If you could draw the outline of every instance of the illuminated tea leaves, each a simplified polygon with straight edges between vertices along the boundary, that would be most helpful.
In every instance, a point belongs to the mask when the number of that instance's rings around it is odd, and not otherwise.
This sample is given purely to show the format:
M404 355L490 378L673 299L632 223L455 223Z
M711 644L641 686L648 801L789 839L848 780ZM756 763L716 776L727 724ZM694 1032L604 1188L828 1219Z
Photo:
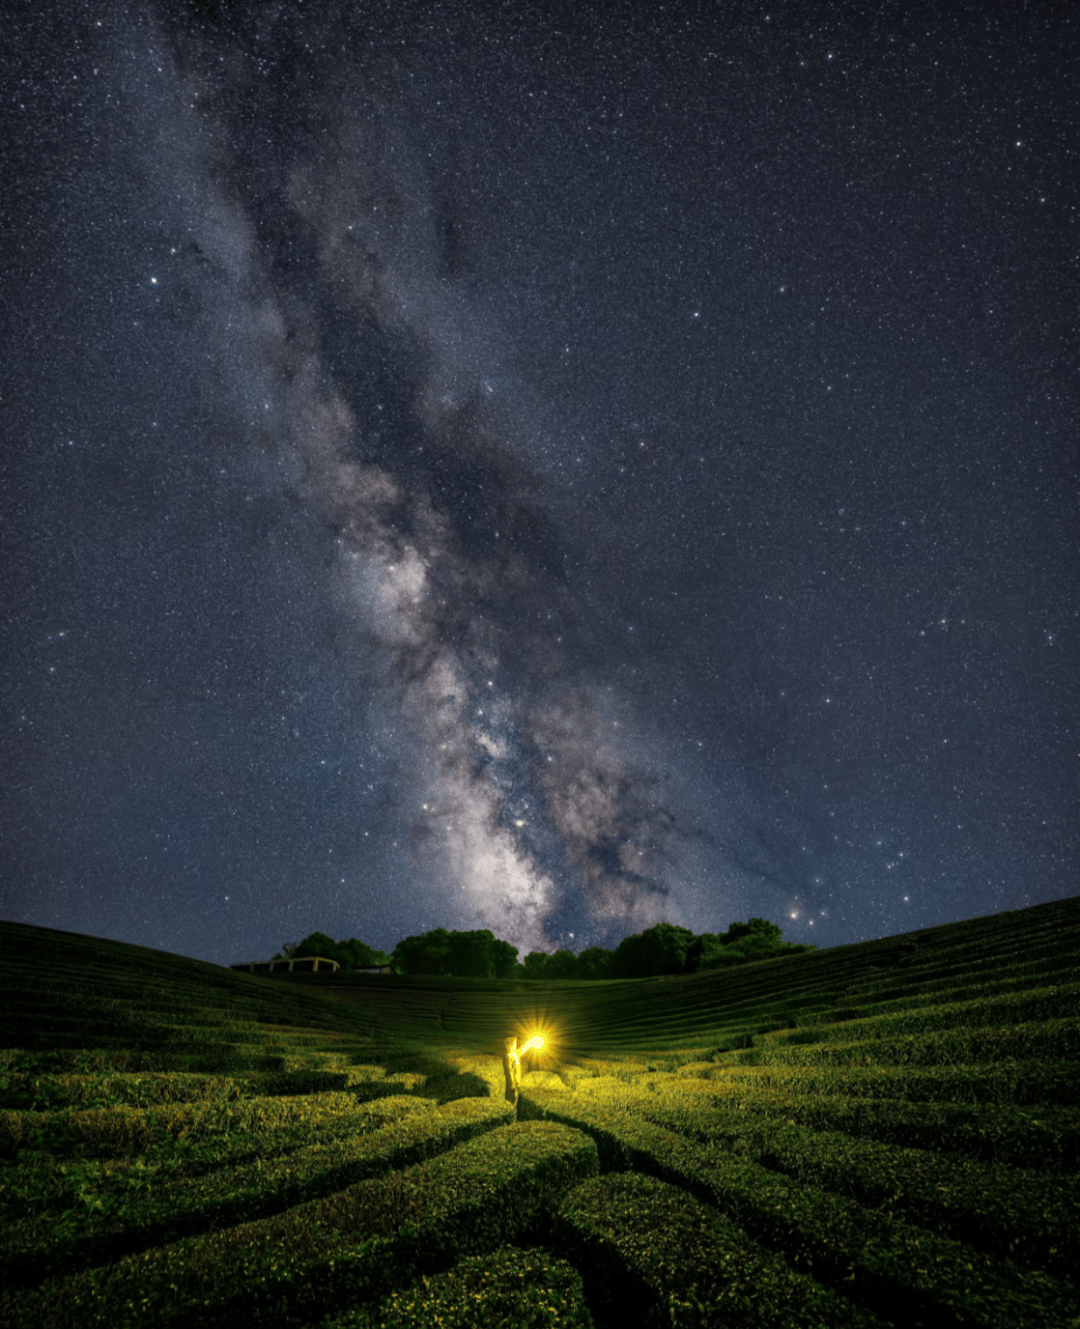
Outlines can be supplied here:
M1080 901L1067 901L922 933L686 977L554 984L419 977L338 983L249 976L111 943L12 925L0 925L0 986L10 1046L0 1050L0 1322L15 1329L58 1326L321 1325L338 1329L486 1324L819 1327L1073 1325L1079 1312L1074 1253L1080 1248L1080 983ZM517 1103L505 1101L507 1042L521 1077Z

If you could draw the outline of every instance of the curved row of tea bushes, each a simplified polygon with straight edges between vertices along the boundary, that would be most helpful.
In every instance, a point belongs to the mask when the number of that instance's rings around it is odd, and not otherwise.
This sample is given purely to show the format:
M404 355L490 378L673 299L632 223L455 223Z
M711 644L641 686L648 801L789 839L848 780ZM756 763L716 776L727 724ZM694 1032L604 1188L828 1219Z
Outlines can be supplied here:
M764 1088L801 1098L812 1095L837 1095L880 1100L904 1099L913 1102L943 1102L1080 1107L1080 1080L1075 1061L1004 1061L989 1065L960 1064L928 1067L875 1065L871 1068L857 1065L834 1065L798 1066L782 1061L755 1067L725 1067L714 1072L718 1083L726 1082L737 1088Z
M607 1173L572 1190L563 1201L556 1226L556 1241L582 1269L594 1308L609 1322L640 1324L647 1309L659 1324L742 1329L823 1329L873 1329L883 1321L770 1252L718 1212L677 1187L639 1173Z
M974 987L982 998L1074 979L1077 929L1034 925L1029 917L1008 920L990 944L972 945L973 932L951 943L944 928L918 938L897 938L881 944L867 943L848 955L823 953L761 962L711 974L648 980L623 993L611 984L539 985L535 999L549 1002L557 1020L566 1012L571 1044L602 1042L608 1048L640 1048L643 1038L662 1036L667 1049L711 1031L728 1040L767 1028L827 1023L838 1014L850 1018L884 1013L915 998L922 1007L968 1000Z
M1074 1063L1007 1062L981 1066L916 1068L901 1066L795 1066L782 1062L750 1067L694 1061L674 1073L654 1072L641 1066L599 1076L563 1073L526 1082L535 1088L570 1088L577 1092L610 1097L614 1080L632 1089L679 1095L680 1100L708 1100L705 1105L778 1115L818 1129L842 1129L857 1118L860 1134L870 1134L884 1142L942 1149L1026 1167L1052 1167L1076 1156L1080 1116L1076 1110L1080 1089Z
M979 1162L1021 1168L1067 1171L1080 1170L1080 1116L1075 1109L988 1104L924 1102L808 1094L798 1095L722 1087L712 1080L687 1081L684 1092L710 1096L716 1105L745 1114L744 1120L757 1117L790 1121L814 1130L839 1132L877 1142L963 1155Z
M493 1130L433 1159L382 1178L367 1180L268 1218L194 1236L65 1277L52 1278L36 1290L0 1298L0 1320L7 1329L56 1329L73 1324L124 1329L143 1326L207 1329L211 1326L272 1326L317 1318L345 1305L384 1296L423 1273L441 1272L463 1256L475 1255L507 1243L558 1203L565 1191L598 1172L596 1147L586 1134L552 1122L528 1122Z
M273 1213L344 1188L366 1178L381 1176L429 1157L513 1120L513 1109L509 1104L486 1099L463 1099L426 1112L413 1112L367 1134L344 1134L329 1142L323 1138L317 1114L307 1120L307 1146L273 1160L258 1156L254 1162L197 1176L155 1177L153 1170L136 1166L100 1178L90 1206L72 1212L65 1222L51 1212L8 1225L0 1236L0 1275L13 1286L31 1284L60 1269L100 1262L212 1227L219 1227Z
M341 1011L320 1001L311 1009L312 994L300 991L298 1006L288 1012L278 1000L269 1006L265 998L281 995L261 982L255 995L234 992L223 1006L201 1004L202 990L190 982L173 984L167 991L136 976L123 980L113 975L102 979L68 976L48 985L28 975L24 990L7 983L10 990L6 1005L20 1029L32 1029L37 1021L65 1018L98 1023L120 1021L135 1027L179 1029L185 1028L217 1030L233 1037L281 1033L307 1044L348 1036L361 1036L354 1017L342 1026ZM324 1017L311 1025L302 1023L309 1015L326 1016L334 1017L328 1027ZM8 967L4 977L12 979L18 975ZM72 1000L76 991L80 1000Z
M630 1110L649 1121L706 1145L720 1145L803 1183L853 1197L866 1206L880 1208L984 1250L1006 1256L1022 1264L1068 1277L1076 1265L1075 1237L1080 1231L1080 1199L1075 1176L1066 1178L999 1165L991 1167L934 1152L857 1139L843 1133L814 1131L782 1121L752 1122L740 1110L681 1103L673 1097L646 1093L639 1095Z
M1074 982L1003 994L935 1004L920 1000L920 1005L896 1010L892 1003L860 1003L856 1019L777 1032L774 1045L797 1044L814 1038L846 1041L935 1033L962 1028L1006 1027L1024 1023L1075 1019L1080 1013L1080 985Z
M146 1150L129 1155L100 1158L97 1150L71 1146L71 1135L49 1136L31 1131L20 1140L21 1147L4 1171L3 1197L0 1208L5 1223L59 1213L68 1225L112 1211L120 1201L138 1200L137 1192L151 1188L190 1183L191 1179L212 1171L274 1160L310 1146L314 1137L322 1145L379 1130L406 1115L433 1110L435 1101L400 1095L358 1105L349 1095L328 1095L292 1100L255 1100L255 1104L294 1104L290 1119L276 1127L242 1126L229 1118L233 1104L224 1105L202 1124L208 1133L180 1139L168 1138ZM144 1117L158 1115L153 1110L145 1114L133 1109L114 1109L75 1114L85 1130L95 1128L94 1118L105 1118L112 1126L120 1113L134 1116L137 1130ZM19 1130L31 1114L11 1114Z
M372 1304L324 1319L322 1329L462 1329L558 1329L594 1329L594 1322L586 1302L581 1275L572 1264L542 1249L507 1247L482 1256L465 1258L446 1273L423 1279Z
M87 1067L69 1071L53 1062L48 1069L28 1066L28 1058L36 1054L26 1054L15 1063L17 1069L0 1068L0 1108L42 1112L111 1107L115 1105L146 1107L162 1104L213 1100L229 1101L265 1093L265 1086L255 1079L180 1071L144 1072Z
M147 1108L121 1106L53 1112L0 1111L0 1157L13 1157L20 1147L85 1157L119 1157L135 1153L150 1158L173 1150L177 1142L202 1142L200 1156L211 1166L228 1160L239 1136L258 1132L263 1155L286 1152L306 1139L309 1119L316 1116L321 1130L334 1134L371 1129L413 1107L433 1102L394 1092L397 1082L384 1080L386 1096L358 1098L355 1093L345 1092L175 1103Z
M1059 1061L1080 1059L1080 1019L1070 1018L992 1028L949 1028L930 1037L922 1033L853 1039L852 1034L865 1032L851 1027L846 1041L834 1043L819 1042L806 1046L786 1046L779 1037L766 1038L747 1051L734 1054L735 1064L851 1065L870 1064L927 1066L984 1063L1005 1060Z
M1050 1276L977 1251L967 1245L825 1191L813 1190L723 1149L700 1145L618 1106L607 1107L591 1096L524 1091L519 1111L523 1116L553 1119L591 1133L606 1167L644 1171L684 1188L719 1209L765 1246L813 1270L815 1278L836 1288L850 1282L852 1297L883 1317L912 1322L931 1316L938 1325L978 1325L985 1329L1016 1329L1016 1325L1065 1324L1075 1314L1076 1294Z
M318 1067L326 1054L314 1049L280 1050L280 1045L264 1041L244 1043L215 1042L183 1046L167 1038L157 1039L141 1033L136 1040L118 1036L91 1037L73 1023L71 1027L51 1040L27 1040L29 1054L42 1059L53 1058L58 1068L68 1061L71 1071L85 1073L107 1068L130 1073L161 1072L238 1075L257 1073L286 1073ZM362 1056L372 1056L372 1044L364 1043Z
M317 1068L248 1072L232 1076L171 1071L139 1071L40 1073L21 1069L0 1071L0 1108L24 1111L50 1112L77 1109L101 1109L123 1105L141 1108L167 1104L292 1096L350 1090L355 1097L378 1096L410 1091L422 1084L424 1076L397 1074L389 1078L382 1066L357 1065L342 1069Z
M104 984L60 985L50 994L31 981L26 992L13 991L8 1004L17 1021L23 1046L35 1046L38 1039L47 1040L56 1034L77 1030L84 1034L120 1034L138 1045L145 1035L177 1042L247 1041L274 1032L293 1032L297 1017L287 1024L281 1023L282 1009L267 1010L263 1002L236 1001L218 1008L197 1005L192 987L179 987L167 996L132 984L125 993L116 993L108 981ZM343 1034L347 1028L352 1037L364 1036L355 1017L345 1027L341 1022L342 1008L336 1008L337 1018L328 1029L321 1019L298 1029L310 1043L319 1031L324 1035ZM299 993L303 1014L324 1015L324 1010L308 1011L302 1003L312 1001L311 994ZM72 1001L74 991L81 992L82 1000ZM315 998L319 1008L330 1004Z
M179 956L95 938L18 924L2 923L0 927L0 969L5 990L14 1002L31 994L54 1008L69 1009L76 1023L84 1000L115 1000L136 1018L139 1009L164 1008L173 1019L178 1011L198 1010L199 1015L219 1013L226 1020L248 1020L259 1025L304 1026L347 1033L355 1037L368 1022L362 1012L345 1010L308 991Z
M157 998L148 992L139 997L115 997L99 991L85 992L75 1012L72 1007L70 990L59 988L52 995L35 986L27 995L11 997L8 1008L23 1034L55 1029L59 1021L68 1026L76 1013L81 1027L109 1032L121 1026L126 1030L188 1028L215 1032L234 1038L248 1036L261 1028L257 1023L238 1018L233 1012L198 1011L186 1002L179 1008L175 1001ZM185 1013L182 1025L177 1019L178 1009Z
M646 981L622 995L609 984L580 984L579 1011L550 985L552 999L572 1016L575 1045L602 1042L607 1049L638 1049L660 1035L668 1051L711 1032L726 1049L738 1046L738 1040L769 1029L826 1025L835 1020L889 1014L910 1003L922 1008L968 1002L976 991L979 1001L1054 984L1069 985L1075 981L1074 957L1080 933L1075 926L1054 925L1048 913L1045 927L1029 916L1007 919L977 944L972 924L963 924L951 940L948 927L930 933L862 945L848 954L820 953L752 964L717 973ZM1057 913L1069 920L1075 913L1074 902Z
M921 954L918 947L914 953L917 963L883 968L877 966L863 967L858 975L850 977L844 992L897 997L905 1000L914 993L932 993L943 991L969 992L973 986L990 992L1003 983L1002 991L1008 990L1007 985L1020 981L1030 987L1040 986L1043 975L1054 973L1070 978L1071 972L1062 944L1062 934L1056 933L1051 941L1037 939L1011 947L1000 946L990 951L967 945ZM1080 934L1074 931L1073 946L1080 940Z
M1076 968L1063 962L1059 969L1036 968L1005 978L998 968L986 982L972 982L971 972L960 967L952 977L885 985L877 979L836 990L832 981L823 987L800 987L784 997L772 985L762 993L725 994L720 1025L716 1024L716 998L703 1011L725 1047L739 1047L739 1039L773 1030L798 1029L791 1039L843 1038L845 1023L857 1020L870 1038L972 1025L996 1025L1080 1014L1080 989L1072 979ZM646 1015L648 1031L654 1036L670 1028L667 1047L693 1035L696 993L682 981L673 992L658 994L674 1007L663 1017ZM625 1021L604 1040L612 1047L626 1038L631 1024ZM979 998L971 998L972 985L979 990Z
M973 989L979 991L979 1000L1031 992L1048 986L1067 985L1074 983L1075 965L1069 958L1056 955L1038 963L1028 963L1004 967L997 957L980 964L974 962L950 966L948 972L937 977L915 976L901 980L893 978L861 982L844 991L844 1004L857 1006L869 1016L914 1001L919 1009L969 1000Z

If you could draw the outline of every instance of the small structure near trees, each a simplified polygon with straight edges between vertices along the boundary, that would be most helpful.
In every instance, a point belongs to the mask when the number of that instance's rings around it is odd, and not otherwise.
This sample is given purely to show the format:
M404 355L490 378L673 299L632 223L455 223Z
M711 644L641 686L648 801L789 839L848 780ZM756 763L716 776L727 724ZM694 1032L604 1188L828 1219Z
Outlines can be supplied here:
M229 969L247 971L253 973L265 973L303 971L319 971L330 972L340 970L339 961L319 956L304 956L288 959L280 959L263 962L232 963Z

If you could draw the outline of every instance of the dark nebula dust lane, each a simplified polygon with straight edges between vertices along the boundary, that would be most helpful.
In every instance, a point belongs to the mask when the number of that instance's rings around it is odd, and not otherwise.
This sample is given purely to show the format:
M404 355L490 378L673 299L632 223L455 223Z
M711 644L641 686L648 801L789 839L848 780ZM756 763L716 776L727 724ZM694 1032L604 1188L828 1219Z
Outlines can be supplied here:
M71 6L15 18L7 38L6 205L3 498L5 584L2 915L227 961L258 956L315 929L384 946L427 927L488 927L522 949L607 945L665 918L703 932L755 914L776 919L789 939L835 944L1073 894L1078 792L1077 678L1076 97L1077 18L1064 6L1033 15L802 6L591 10L558 5L247 6L192 2L181 7Z

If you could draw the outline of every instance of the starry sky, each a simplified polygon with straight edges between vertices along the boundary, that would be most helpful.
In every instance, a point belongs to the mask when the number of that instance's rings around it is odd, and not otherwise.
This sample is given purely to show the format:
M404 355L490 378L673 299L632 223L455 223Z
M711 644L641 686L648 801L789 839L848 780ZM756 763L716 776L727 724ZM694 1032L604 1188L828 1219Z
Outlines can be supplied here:
M0 916L227 962L263 957L316 929L384 947L425 928L487 928L526 950L605 945L662 920L709 932L755 914L781 923L786 939L836 945L1069 896L1078 890L1078 237L1078 7L1065 3L604 3L79 3L16 6L3 31L0 467L3 614Z

